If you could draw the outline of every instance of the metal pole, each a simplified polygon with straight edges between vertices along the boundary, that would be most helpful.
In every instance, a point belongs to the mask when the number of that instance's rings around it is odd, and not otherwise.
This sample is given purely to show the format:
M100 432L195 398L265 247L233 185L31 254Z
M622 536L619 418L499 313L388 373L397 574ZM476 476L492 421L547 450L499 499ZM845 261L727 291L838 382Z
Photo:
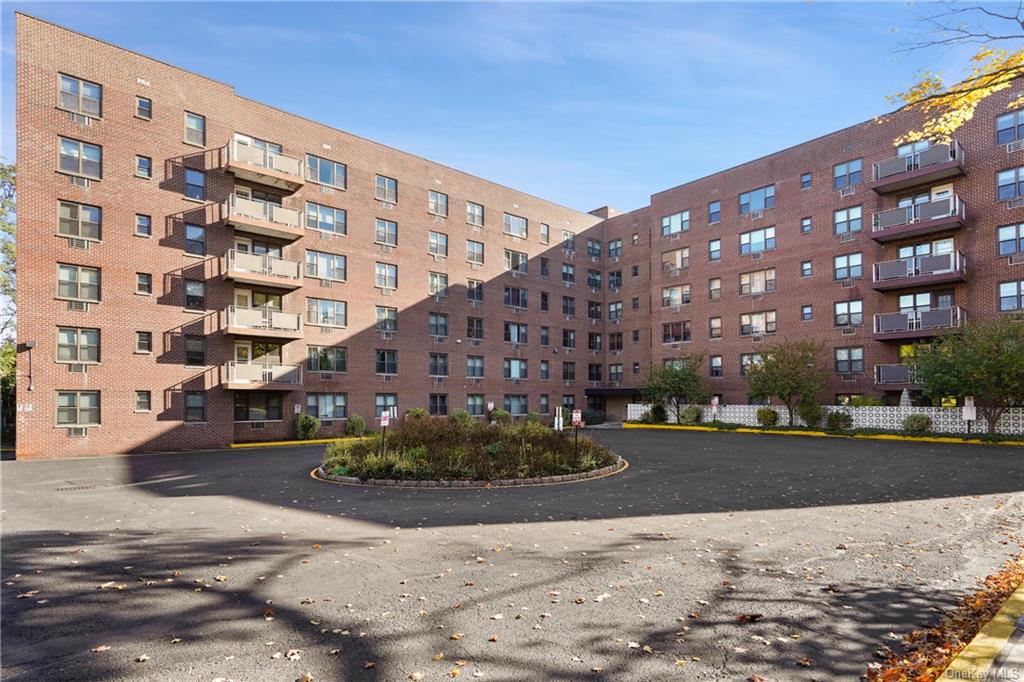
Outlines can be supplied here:
M578 425L574 425L574 446L575 458L576 462L579 462L578 445L578 433L579 429Z
M386 431L387 427L383 425L382 429L382 433L381 456L383 458L385 454Z

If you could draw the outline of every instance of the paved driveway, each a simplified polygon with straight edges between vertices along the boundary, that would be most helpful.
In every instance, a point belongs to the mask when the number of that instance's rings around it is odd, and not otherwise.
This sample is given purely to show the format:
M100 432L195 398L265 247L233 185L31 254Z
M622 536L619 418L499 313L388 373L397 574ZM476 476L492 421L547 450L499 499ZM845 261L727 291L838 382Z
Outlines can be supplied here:
M632 463L626 473L595 481L519 489L426 491L336 486L309 479L322 448L286 448L44 462L3 462L3 677L12 680L295 680L307 672L316 680L450 679L451 671L492 680L742 680L755 673L773 680L856 680L888 637L927 624L976 578L990 573L1019 546L1024 510L1024 449L702 433L603 431L593 433ZM745 613L761 615L749 625L736 620Z

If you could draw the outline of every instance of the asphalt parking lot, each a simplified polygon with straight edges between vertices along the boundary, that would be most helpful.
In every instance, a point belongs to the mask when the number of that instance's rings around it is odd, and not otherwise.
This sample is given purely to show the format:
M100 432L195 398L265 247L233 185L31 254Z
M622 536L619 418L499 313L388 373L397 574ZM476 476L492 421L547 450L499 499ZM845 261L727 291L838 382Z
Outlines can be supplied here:
M323 446L2 463L3 676L5 680L281 680L441 680L457 676L495 680L741 680L756 674L771 680L855 680L893 636L928 624L961 593L1019 549L1024 517L1024 449L715 433L605 430L592 433L631 462L626 472L608 478L553 486L484 490L391 489L333 485L309 478Z

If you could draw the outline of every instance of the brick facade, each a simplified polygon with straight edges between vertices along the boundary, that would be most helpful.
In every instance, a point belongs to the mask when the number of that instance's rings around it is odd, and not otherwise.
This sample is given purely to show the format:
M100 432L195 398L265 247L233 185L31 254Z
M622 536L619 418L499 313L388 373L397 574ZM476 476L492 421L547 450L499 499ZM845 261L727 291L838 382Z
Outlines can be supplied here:
M738 357L765 342L740 335L740 315L746 311L776 310L778 337L818 338L827 348L862 346L865 371L831 378L824 395L882 393L872 374L874 365L898 363L898 343L873 340L872 315L897 311L899 294L940 288L874 290L871 265L893 259L910 238L880 244L872 238L872 214L895 206L897 194L872 191L872 163L894 156L892 140L915 122L905 115L852 127L723 172L652 195L649 206L624 214L605 207L590 213L578 212L241 97L231 87L19 13L17 20L18 306L18 457L53 457L224 446L230 442L288 437L309 393L345 393L348 413L373 418L377 393L396 393L399 411L428 405L430 394L447 395L447 410L465 407L470 393L502 407L505 394L527 395L527 409L538 412L546 395L550 414L566 395L584 408L588 392L618 394L636 386L652 365L696 350L723 357L723 376L711 379L725 402L747 402ZM1024 154L995 145L993 120L1012 96L1006 91L990 98L958 136L966 154L953 188L966 206L966 223L915 241L950 236L967 259L967 282L941 285L972 320L997 315L998 283L1024 277L1024 271L997 254L996 227L1024 219L995 198L995 172L1024 164ZM262 391L227 384L238 341L281 343L280 365L304 366L309 346L341 346L347 350L347 372L303 371L301 383L266 387L281 403L280 419L235 421L236 394L264 396ZM343 328L304 324L297 338L274 338L229 328L228 307L238 302L239 290L281 297L281 311L304 317L308 298L346 301L348 317ZM348 233L327 238L318 230L275 231L261 238L228 216L227 202L235 192L273 193L303 218L308 201L344 210ZM236 133L277 144L284 156L304 162L309 154L346 165L344 189L267 173L257 177L232 169ZM247 236L298 264L301 279L266 279L255 285L234 279L225 255ZM101 299L81 311L55 295L57 263L99 268ZM59 137L102 147L102 177L85 186L59 170ZM85 245L58 234L58 205L62 200L102 208L102 237ZM56 424L60 391L100 391L101 420L83 434ZM101 360L84 368L57 361L57 327L99 328ZM84 120L58 106L58 80L61 73L102 86L102 112ZM307 249L347 257L345 282L303 276ZM757 260L739 253L739 232L774 226L778 245ZM738 215L738 194L774 184L776 205L757 217ZM776 290L757 297L739 295L739 274L774 267ZM864 324L845 334L833 324L833 302L863 299ZM847 197L833 189L833 165L863 158L863 179ZM845 242L833 232L833 211L862 205L864 227ZM844 284L833 279L834 255L862 252L864 276ZM398 265L398 288L386 294L374 286L377 262ZM661 218L689 209L689 228L674 238L661 236ZM663 344L663 323L691 321L692 341ZM185 141L185 112L205 116L205 145ZM663 252L689 246L689 266L674 274L662 269ZM689 283L690 304L662 307L662 287ZM397 350L397 375L381 377L374 366L377 349ZM396 248L375 244L376 219L398 223ZM205 420L185 421L184 393L205 395ZM377 331L375 306L398 308L395 334ZM518 382L502 378L505 358L527 359L528 377ZM374 195L377 175L397 180L397 202L382 202ZM185 281L206 284L201 311L186 310ZM504 213L528 219L528 236L522 240L503 232ZM528 254L528 271L518 277L505 269L505 249ZM205 172L205 199L185 196L188 169ZM203 365L186 365L187 336L206 339ZM204 253L186 252L186 226L205 226ZM527 324L526 344L504 342L504 321ZM429 231L447 235L448 255L443 260L427 252ZM465 375L467 355L485 357L485 375L478 383ZM447 314L448 336L436 339L427 332L431 313ZM505 286L528 290L525 310L504 305ZM448 377L430 377L429 353L447 353ZM448 275L447 299L428 294L430 272ZM590 398L619 417L627 398L621 394ZM484 318L484 339L477 344L467 337L467 317ZM447 217L429 212L430 191L447 194ZM484 281L484 302L473 306L467 299L467 281ZM483 266L467 263L467 239L484 244ZM467 201L484 206L484 226L468 224ZM138 155L153 159L152 179L135 177ZM135 235L136 214L152 216L152 236ZM135 352L138 331L152 332L152 353ZM152 294L136 294L137 273L152 274ZM722 317L722 339L708 339L708 317ZM152 119L135 116L138 96L152 100ZM708 262L708 240L722 239L721 261ZM150 411L136 410L135 391L151 391ZM721 200L721 221L708 224L707 202ZM721 299L708 301L708 279L721 278ZM562 348L563 329L575 330L576 349ZM587 270L601 271L601 289L588 287ZM563 263L575 267L575 283L562 282ZM601 320L587 319L590 301L600 302ZM601 257L588 255L587 239L600 241ZM587 348L590 333L602 335L600 351ZM588 381L589 365L601 365L601 381ZM563 230L575 234L575 249L563 248ZM567 320L562 301L575 298L575 314ZM800 277L801 261L813 260L813 275ZM621 351L609 349L610 335L622 333ZM324 425L327 435L344 429L343 419ZM562 379L565 362L575 363L575 379ZM621 320L608 319L611 305L622 302ZM813 305L813 320L801 321L801 306ZM621 239L621 256L609 257L608 246ZM801 173L813 173L811 188L801 190ZM811 233L801 234L802 217L813 219ZM622 285L610 289L609 278L619 271ZM541 327L547 327L551 343L541 346ZM549 362L549 379L541 379L541 361ZM549 226L550 238L542 244L541 224ZM609 375L621 363L621 381Z

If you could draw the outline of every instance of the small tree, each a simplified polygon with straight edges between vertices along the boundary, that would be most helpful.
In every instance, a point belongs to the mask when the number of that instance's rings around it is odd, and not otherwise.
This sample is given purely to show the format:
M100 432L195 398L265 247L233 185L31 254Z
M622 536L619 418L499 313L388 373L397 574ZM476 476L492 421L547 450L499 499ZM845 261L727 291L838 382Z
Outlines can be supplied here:
M747 372L749 392L753 397L763 399L776 398L787 408L789 425L793 427L795 407L802 402L811 402L824 384L824 373L817 365L817 356L821 349L821 345L810 341L794 341L784 340L765 349L762 353L762 362L749 365Z
M935 401L948 396L960 397L973 396L979 412L987 420L989 433L995 433L998 422L1005 410L1024 399L1024 321L1005 317L994 322L968 324L960 332L942 336L929 346L923 346L915 351L916 378L923 384L925 394Z
M661 405L671 409L677 423L681 421L680 417L682 408L687 404L704 404L710 399L710 391L701 371L704 364L705 354L697 355L674 360L672 363L659 368L653 368L645 381L640 387L644 400L652 405Z

